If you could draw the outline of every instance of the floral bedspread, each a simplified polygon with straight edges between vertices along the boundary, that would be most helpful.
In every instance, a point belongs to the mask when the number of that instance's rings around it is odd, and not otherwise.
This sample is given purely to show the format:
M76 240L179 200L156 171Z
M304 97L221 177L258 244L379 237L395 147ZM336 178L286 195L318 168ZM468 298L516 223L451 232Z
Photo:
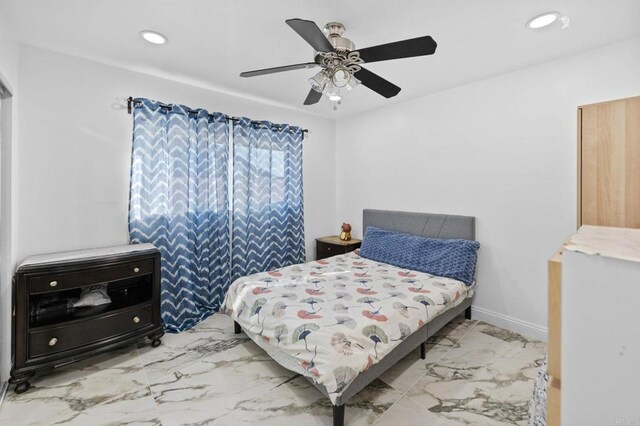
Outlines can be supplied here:
M411 334L442 312L460 303L472 290L460 281L403 269L370 260L352 252L346 254L240 278L231 285L221 310L238 322L251 338L270 353L278 352L295 361L294 369L325 387L334 403L358 374L380 360Z

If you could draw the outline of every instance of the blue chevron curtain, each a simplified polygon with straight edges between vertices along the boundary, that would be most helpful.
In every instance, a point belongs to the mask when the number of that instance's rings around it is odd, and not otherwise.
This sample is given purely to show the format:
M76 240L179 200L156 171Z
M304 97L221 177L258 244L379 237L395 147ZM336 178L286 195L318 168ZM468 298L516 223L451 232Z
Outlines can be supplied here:
M284 125L277 125L267 122L254 122L245 118L233 125L233 198L232 233L232 280L248 274L265 271L305 261L302 170L302 149L303 133L299 127Z
M162 254L161 291L161 311L165 329L171 333L188 329L218 309L232 280L242 276L305 261L302 177L302 130L298 127L242 119L233 126L233 159L230 164L228 116L200 109L193 110L181 105L168 105L138 97L133 104L134 125L129 212L129 230L131 243L153 243ZM228 188L229 168L233 170L233 188ZM229 199L233 199L233 215L229 216Z
M158 102L139 98L134 101L134 122L129 217L129 228L131 243L151 242L158 247L162 254L161 293L161 308L164 325L167 331L175 332L187 329L217 310L223 299L229 284L230 264L228 201L228 121L223 114L211 114L201 109L193 111L182 105L161 106Z

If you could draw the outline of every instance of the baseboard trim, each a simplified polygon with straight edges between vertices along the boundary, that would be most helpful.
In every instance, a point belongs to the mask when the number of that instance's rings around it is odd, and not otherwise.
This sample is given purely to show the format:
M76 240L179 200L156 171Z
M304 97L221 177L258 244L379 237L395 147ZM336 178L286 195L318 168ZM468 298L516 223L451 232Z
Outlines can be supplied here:
M5 395L8 389L8 383L6 382L0 382L0 407L1 409L5 396Z
M548 328L526 321L512 317L480 307L472 306L472 318L475 320L479 320L505 329L522 335L527 337L546 342L548 335Z

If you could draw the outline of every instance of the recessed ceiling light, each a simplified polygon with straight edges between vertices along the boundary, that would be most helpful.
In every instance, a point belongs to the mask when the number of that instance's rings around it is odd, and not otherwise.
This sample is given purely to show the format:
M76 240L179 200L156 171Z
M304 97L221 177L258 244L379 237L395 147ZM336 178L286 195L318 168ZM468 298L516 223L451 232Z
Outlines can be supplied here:
M533 18L527 22L526 26L531 29L539 29L550 25L560 18L560 14L557 12L549 12L537 16Z
M148 30L144 30L140 34L143 38L145 40L150 43L154 44L158 44L158 45L167 43L168 39L163 35L157 32Z

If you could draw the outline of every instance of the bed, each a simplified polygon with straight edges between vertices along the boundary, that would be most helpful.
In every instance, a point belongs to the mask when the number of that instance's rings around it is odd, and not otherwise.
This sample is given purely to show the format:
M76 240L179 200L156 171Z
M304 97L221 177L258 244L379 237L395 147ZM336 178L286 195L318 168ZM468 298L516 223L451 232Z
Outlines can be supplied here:
M221 309L234 320L236 333L243 331L282 366L305 377L333 403L333 426L344 426L345 403L353 396L412 351L420 346L422 359L426 356L426 340L454 318L463 314L470 319L473 286L454 279L406 269L360 256L355 252L240 278L232 284ZM363 231L370 227L428 238L475 240L475 217L367 209L363 211Z

